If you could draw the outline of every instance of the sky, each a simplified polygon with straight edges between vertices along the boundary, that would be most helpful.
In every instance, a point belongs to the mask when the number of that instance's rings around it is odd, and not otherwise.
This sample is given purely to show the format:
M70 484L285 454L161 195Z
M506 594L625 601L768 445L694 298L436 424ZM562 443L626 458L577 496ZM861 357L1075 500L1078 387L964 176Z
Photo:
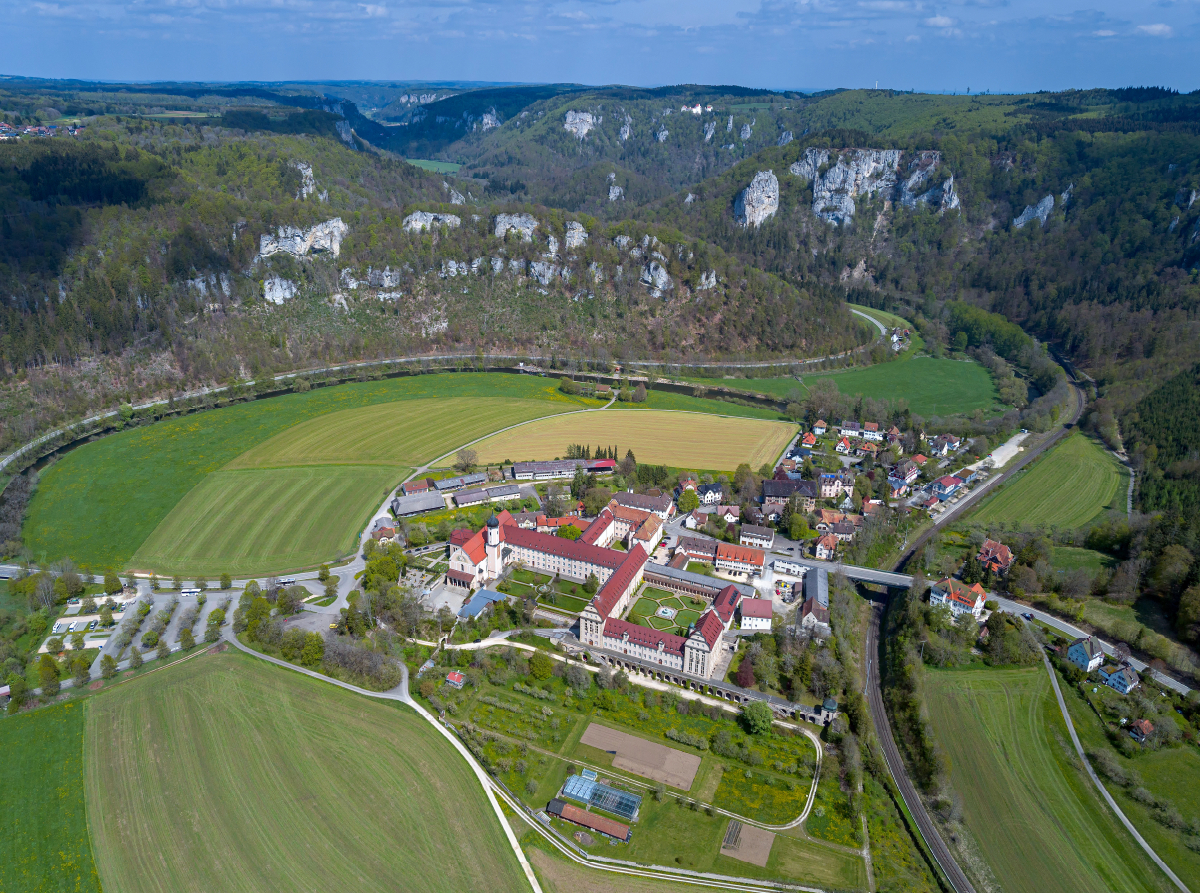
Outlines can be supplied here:
M110 80L459 80L639 85L702 83L803 90L871 86L941 92L1006 92L1155 84L1188 91L1200 88L1200 0L952 0L687 0L536 0L508 3L465 0L136 0L2 0L5 40L2 74Z

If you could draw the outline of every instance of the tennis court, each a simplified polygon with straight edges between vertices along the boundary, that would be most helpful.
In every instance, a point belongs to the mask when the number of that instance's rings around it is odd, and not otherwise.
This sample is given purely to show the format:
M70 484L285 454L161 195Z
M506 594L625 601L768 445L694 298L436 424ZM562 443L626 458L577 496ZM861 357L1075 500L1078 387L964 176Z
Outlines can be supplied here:
M690 789L701 763L700 757L642 739L592 722L581 738L581 743L614 754L613 767L686 791Z

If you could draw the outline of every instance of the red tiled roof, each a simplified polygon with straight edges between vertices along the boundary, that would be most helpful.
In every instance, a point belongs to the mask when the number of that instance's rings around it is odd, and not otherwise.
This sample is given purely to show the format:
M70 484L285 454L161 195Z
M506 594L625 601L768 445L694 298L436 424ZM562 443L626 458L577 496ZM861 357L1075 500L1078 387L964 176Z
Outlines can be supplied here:
M484 561L486 554L486 548L484 534L484 530L479 530L465 542L460 545L470 561L477 565Z
M818 545L828 550L836 550L839 543L838 538L832 534L827 534L818 539Z
M724 624L728 624L732 618L734 611L741 596L740 590L732 584L725 587L717 596L712 606Z
M717 543L716 556L717 560L735 561L759 566L763 566L765 562L765 555L762 550L728 543Z
M471 539L475 532L465 528L461 528L452 531L449 540L451 546L461 545Z
M949 487L961 485L963 480L952 475L946 475L936 481L936 482L944 487Z
M625 558L601 588L593 599L593 603L602 617L608 617L624 593L648 560L648 554L641 545L637 543L626 556L612 550L603 550Z
M501 527L501 536L504 541L515 546L526 548L569 560L585 562L616 570L627 557L620 551L603 548L579 541L572 541L549 534L523 529L515 525Z
M743 598L740 607L743 616L768 619L773 616L772 603L770 599L754 598Z
M928 457L918 453L912 457L913 463L919 466L921 466L928 462Z
M947 578L938 583L938 588L946 592L950 600L972 608L980 597L986 599L987 595L986 591L977 583L967 587L965 583L953 578Z
M711 650L715 649L717 643L724 631L724 627L715 611L708 609L696 622L695 629L704 639Z
M589 545L595 545L596 542L613 521L613 515L606 507L587 528L583 532L579 541Z
M461 684L465 679L464 675L461 672L453 671L446 675L447 680L453 684Z
M561 810L561 817L576 824L601 832L619 840L626 841L629 837L629 827L615 820L592 813L568 803L563 803Z
M656 650L661 642L664 652L676 655L682 655L686 639L676 635L665 633L616 618L608 618L604 625L604 636L619 639L628 634L630 643Z

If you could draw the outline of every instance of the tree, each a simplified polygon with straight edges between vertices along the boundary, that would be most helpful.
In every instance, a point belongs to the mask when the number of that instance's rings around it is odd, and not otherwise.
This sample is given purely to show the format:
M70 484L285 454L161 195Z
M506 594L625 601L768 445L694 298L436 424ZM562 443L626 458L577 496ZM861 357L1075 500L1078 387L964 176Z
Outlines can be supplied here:
M156 655L160 660L168 657L170 653L170 648L165 637L160 637L156 646Z
M568 525L560 526L556 531L556 536L573 541L578 540L582 533L573 523Z
M677 500L678 510L680 514L688 514L696 510L699 506L699 499L696 491L692 488L685 488Z
M638 403L644 403L647 398L647 392L644 384L639 382L633 393L633 402Z
M85 687L90 680L90 664L84 657L80 656L74 659L71 666L74 682L76 689L81 689Z
M83 650L84 646L84 636L82 632L79 632L72 635L71 642L73 650L78 651Z
M578 696L584 695L591 686L591 675L581 664L571 664L568 668L566 674L566 681L576 692Z
M229 590L232 586L232 576L228 573L222 573L220 579L220 590Z
M208 583L206 577L198 577L194 582L195 587L201 591L205 591L208 587Z
M150 587L153 592L157 592L161 589L161 584L159 578L156 574L151 574L150 579Z
M50 697L57 695L60 689L59 668L57 664L49 654L43 654L39 660L38 668L39 684L43 696Z
M328 564L321 564L318 573L318 580L324 584L330 577L330 570Z
M113 624L112 609L107 605L103 605L99 611L100 626L108 627Z
M456 469L463 473L469 473L477 463L477 451L468 448L458 451L455 465Z
M177 591L181 591L183 587L183 579L178 575L173 576L173 588Z
M300 657L301 664L306 667L314 667L322 661L324 653L324 642L319 633L311 632L306 635Z
M622 477L628 479L635 475L637 467L637 460L630 448L622 460L618 463L618 469Z
M765 735L770 733L774 718L773 712L770 707L765 701L753 700L743 706L741 717L746 730L753 735Z
M15 672L11 672L5 680L10 689L10 699L7 710L10 716L16 714L24 703L28 693L28 685L25 677Z
M588 576L583 585L583 590L589 594L593 594L599 589L599 581L596 575L593 573Z
M102 678L106 680L111 679L117 674L117 663L114 657L110 654L104 654L101 659L101 672Z
M538 651L533 654L529 660L529 675L536 680L544 680L549 678L553 672L553 664L551 660L545 653Z
M324 592L325 598L336 598L338 591L339 579L335 576L331 576L325 581Z
M755 685L756 679L753 667L753 661L748 657L743 657L735 677L735 680L739 686L746 689L750 689Z
M84 615L95 613L97 609L94 598L88 597L83 599L81 604L80 613Z
M131 650L130 661L130 668L135 669L140 668L143 664L143 658L141 652L135 645Z
M105 573L103 586L106 594L113 595L121 592L123 588L121 581L117 575L113 570L110 569Z
M190 628L186 626L180 630L178 640L183 650L188 650L194 647L196 643L193 632Z

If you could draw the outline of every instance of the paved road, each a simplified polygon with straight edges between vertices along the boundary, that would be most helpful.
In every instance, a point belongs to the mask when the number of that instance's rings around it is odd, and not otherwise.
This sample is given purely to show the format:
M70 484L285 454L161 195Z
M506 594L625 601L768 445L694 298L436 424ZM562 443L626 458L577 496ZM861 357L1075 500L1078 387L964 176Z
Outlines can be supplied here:
M1078 737L1063 697L1057 677L1044 651L1042 657L1051 681L1059 707L1078 756L1089 776L1109 806L1145 852L1183 893L1190 893L1189 889L1158 855L1129 820L1098 777L1086 755Z
M883 702L878 670L879 656L879 629L883 606L874 605L865 650L867 657L867 699L874 726L889 769L925 843L957 893L974 893L974 889L947 846L925 807L924 802L910 778L895 741Z

